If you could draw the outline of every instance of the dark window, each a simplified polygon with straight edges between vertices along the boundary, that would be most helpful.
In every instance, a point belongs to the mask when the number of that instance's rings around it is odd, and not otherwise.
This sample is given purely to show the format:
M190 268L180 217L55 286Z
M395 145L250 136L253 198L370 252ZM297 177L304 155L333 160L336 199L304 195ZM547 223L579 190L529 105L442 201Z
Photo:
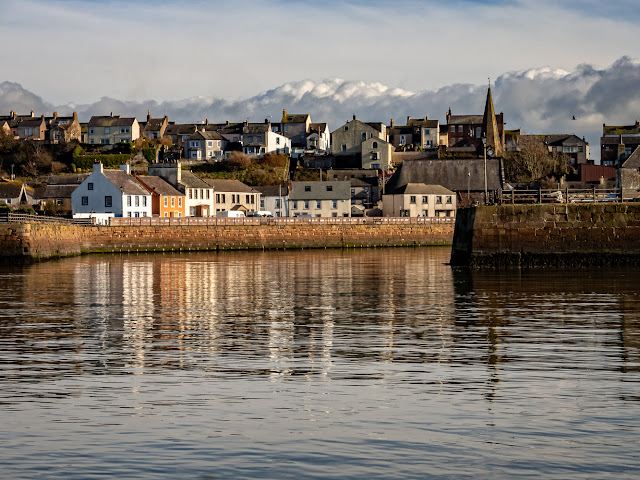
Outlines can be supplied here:
M366 139L366 133L362 133L362 141L365 141Z
M88 190L93 190L93 188L94 186L92 182L89 182L87 186Z
M308 185L304 187L305 191L306 192L310 192L311 190L311 186Z
M82 205L88 205L88 196L83 196L82 199Z
M326 191L332 191L333 189L334 188L330 185L329 185L327 186L326 187Z
M105 207L112 207L112 196L105 196Z

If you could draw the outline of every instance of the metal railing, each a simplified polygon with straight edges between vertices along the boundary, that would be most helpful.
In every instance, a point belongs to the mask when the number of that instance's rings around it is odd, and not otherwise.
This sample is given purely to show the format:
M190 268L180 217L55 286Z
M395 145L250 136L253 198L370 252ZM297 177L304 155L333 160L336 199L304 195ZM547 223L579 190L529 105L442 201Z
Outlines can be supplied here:
M68 224L89 225L93 225L94 223L93 219L89 218L77 219L73 219L69 218L48 216L27 214L23 214L7 212L8 213L0 213L0 223L49 223Z
M229 218L207 217L181 217L177 218L149 217L111 217L109 226L158 226L162 225L181 226L220 226L239 225L243 226L268 225L306 225L310 224L329 225L352 225L356 224L381 225L451 223L455 222L455 217L291 217L277 217L273 218L257 217Z
M523 204L527 203L531 204L554 203L589 203L612 202L622 202L620 189L601 189L594 187L590 189L540 189L502 190L499 195L499 203L506 204Z

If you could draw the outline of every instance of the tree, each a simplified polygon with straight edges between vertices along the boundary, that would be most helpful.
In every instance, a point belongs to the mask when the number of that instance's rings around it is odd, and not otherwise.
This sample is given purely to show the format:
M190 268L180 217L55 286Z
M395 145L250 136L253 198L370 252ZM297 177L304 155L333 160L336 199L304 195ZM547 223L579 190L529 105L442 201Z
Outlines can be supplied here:
M517 150L505 152L504 160L507 180L514 182L536 182L554 175L559 176L565 175L571 171L569 160L565 155L555 152L550 152L548 148L539 136L531 135L521 135L518 139L518 143Z
M226 161L227 166L233 171L244 170L248 169L251 164L251 159L245 154L241 152L235 151L230 153Z

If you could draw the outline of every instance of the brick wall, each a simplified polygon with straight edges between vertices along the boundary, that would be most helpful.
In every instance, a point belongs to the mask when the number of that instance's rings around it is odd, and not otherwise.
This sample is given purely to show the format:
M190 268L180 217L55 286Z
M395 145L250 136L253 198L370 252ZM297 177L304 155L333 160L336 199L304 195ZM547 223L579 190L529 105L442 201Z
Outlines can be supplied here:
M626 264L640 264L640 204L611 204L524 205L507 205L465 208L458 210L452 252L451 264L476 267L527 266L576 266Z
M286 249L309 248L448 245L452 242L454 223L397 224L329 224L267 225L211 225L193 226L177 225L111 226L89 226L58 224L11 224L0 230L0 256L6 262L35 260L89 253L108 252L133 252L256 249Z

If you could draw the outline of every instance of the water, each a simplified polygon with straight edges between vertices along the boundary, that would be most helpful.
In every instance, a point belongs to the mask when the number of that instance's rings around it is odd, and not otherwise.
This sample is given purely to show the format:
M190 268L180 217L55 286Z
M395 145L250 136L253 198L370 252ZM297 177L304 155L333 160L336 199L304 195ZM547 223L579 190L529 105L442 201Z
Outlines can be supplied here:
M280 252L226 252L221 254L92 256L0 270L0 402L1 408L0 479L181 478L185 479L292 478L384 479L389 478L612 478L639 478L640 466L637 450L640 422L640 274L633 270L607 270L465 273L447 267L448 248Z

